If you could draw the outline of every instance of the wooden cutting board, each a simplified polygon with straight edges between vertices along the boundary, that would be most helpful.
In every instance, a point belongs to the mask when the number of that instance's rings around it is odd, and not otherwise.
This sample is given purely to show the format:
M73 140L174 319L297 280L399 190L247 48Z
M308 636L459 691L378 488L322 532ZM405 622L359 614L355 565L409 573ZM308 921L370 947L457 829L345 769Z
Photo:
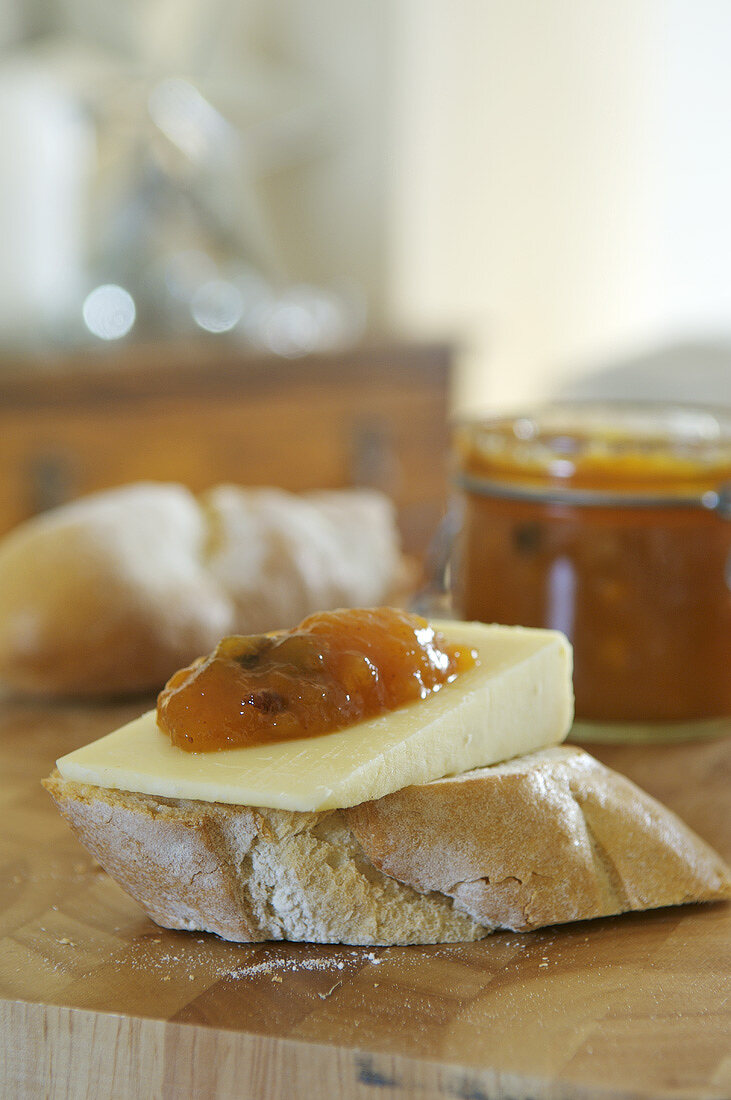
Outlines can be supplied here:
M79 845L38 783L57 757L141 712L137 707L57 707L0 702L0 1097L134 1098L241 1097L247 1100L441 1098L456 1100L641 1097L728 1098L731 1094L731 905L692 906L566 926L524 935L502 932L476 944L401 948L372 948L227 944L209 935L168 932L154 926ZM603 747L594 753L661 798L727 857L731 858L731 739L661 747Z

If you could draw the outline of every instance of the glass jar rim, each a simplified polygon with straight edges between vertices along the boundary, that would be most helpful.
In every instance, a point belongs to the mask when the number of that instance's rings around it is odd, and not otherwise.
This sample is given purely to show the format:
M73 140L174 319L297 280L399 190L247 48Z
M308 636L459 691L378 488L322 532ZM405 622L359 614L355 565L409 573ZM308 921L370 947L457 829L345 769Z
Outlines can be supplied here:
M550 403L511 414L462 418L456 422L453 439L457 481L463 488L488 495L515 496L531 499L559 498L577 503L667 504L671 502L690 503L711 508L722 507L726 483L731 483L731 409L694 405L676 405L633 401Z

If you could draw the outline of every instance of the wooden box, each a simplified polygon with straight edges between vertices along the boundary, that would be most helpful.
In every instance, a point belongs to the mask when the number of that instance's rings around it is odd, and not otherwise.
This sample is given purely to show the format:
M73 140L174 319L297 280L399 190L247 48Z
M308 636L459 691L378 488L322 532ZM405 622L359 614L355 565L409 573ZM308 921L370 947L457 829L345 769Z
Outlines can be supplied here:
M48 364L6 365L0 377L0 534L35 513L91 491L143 479L179 481L196 491L227 480L244 485L275 485L292 490L372 485L390 494L397 505L406 550L421 554L444 508L450 354L448 346L379 345L292 360L251 356L218 340L183 346L153 345Z

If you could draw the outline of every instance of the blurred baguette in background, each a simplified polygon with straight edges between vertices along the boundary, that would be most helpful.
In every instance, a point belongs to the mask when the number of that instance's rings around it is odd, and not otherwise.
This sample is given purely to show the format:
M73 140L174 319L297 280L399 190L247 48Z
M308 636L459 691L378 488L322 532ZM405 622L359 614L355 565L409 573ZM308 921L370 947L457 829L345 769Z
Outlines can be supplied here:
M298 495L275 489L249 489L223 484L197 497L181 485L145 482L91 495L23 523L0 541L0 683L10 691L53 696L102 696L156 691L176 669L211 649L225 634L259 632L292 626L311 612L343 606L371 606L408 599L411 568L401 552L393 506L385 495L371 490L334 490Z

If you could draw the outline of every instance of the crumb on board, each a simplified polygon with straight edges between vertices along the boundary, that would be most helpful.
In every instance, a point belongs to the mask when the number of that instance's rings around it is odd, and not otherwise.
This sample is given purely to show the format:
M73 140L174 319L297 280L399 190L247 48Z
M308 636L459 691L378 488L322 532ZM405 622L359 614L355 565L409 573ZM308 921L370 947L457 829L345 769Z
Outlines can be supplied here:
M283 974L300 974L304 972L320 972L331 975L333 979L382 963L388 957L377 948L365 950L349 946L332 946L323 955L311 953L306 947L281 948L270 946L259 948L245 954L240 962L241 948L236 951L226 950L214 940L173 941L178 945L176 950L167 949L168 939L164 936L147 934L138 938L131 951L125 951L116 961L117 967L127 969L131 967L149 972L157 972L164 981L184 979L193 980L186 967L193 963L199 965L198 975L204 974L206 981L244 981L262 977L281 984ZM163 950L151 950L149 945L165 945Z
M318 993L318 997L324 1000L330 997L334 991L336 989L343 984L342 980L338 980L326 993Z

